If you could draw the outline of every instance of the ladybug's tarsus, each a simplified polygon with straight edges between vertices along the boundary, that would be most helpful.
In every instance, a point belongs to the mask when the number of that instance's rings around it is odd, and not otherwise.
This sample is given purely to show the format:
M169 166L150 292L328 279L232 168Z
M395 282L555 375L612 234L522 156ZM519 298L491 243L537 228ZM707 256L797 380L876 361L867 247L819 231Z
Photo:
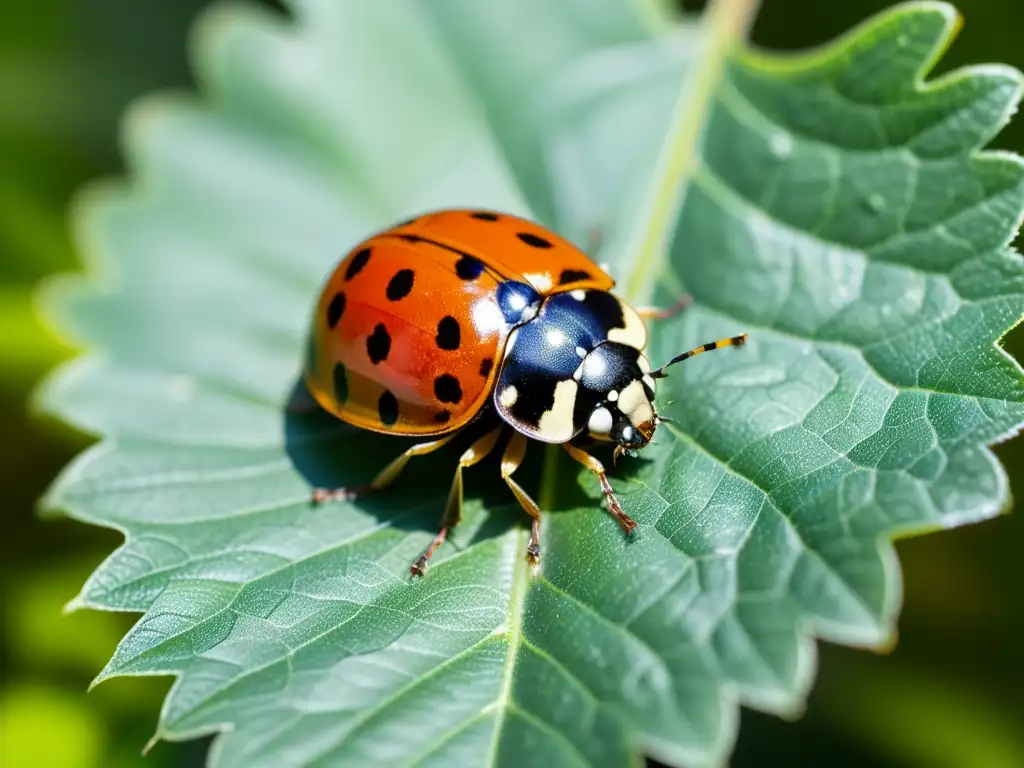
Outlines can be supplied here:
M562 446L569 455L596 475L606 499L609 510L626 533L631 533L637 526L636 522L626 514L608 480L603 464L597 459L585 451L567 443Z
M312 497L312 501L315 506L326 502L335 501L350 501L373 490L371 485L358 486L332 489L322 488L317 488L313 490Z
M418 557L410 567L410 573L414 576L423 576L427 569L430 558L436 549L440 547L446 539L449 529L448 527L442 527L430 545L424 553Z
M526 551L526 556L527 562L531 565L538 565L540 556L539 528L540 520L535 518L532 522L530 539Z
M441 528L439 532L425 552L417 558L410 567L410 571L411 575L421 577L425 574L430 558L436 549L446 540L449 528L446 526Z

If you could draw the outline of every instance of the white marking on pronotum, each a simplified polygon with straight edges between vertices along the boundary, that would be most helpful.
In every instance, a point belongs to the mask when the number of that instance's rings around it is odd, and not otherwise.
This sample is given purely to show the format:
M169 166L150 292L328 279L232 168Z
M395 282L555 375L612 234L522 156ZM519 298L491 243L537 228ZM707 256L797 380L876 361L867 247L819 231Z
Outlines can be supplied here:
M502 406L506 408L511 408L517 400L518 396L518 389L513 385L509 385L502 390L499 396L499 401Z
M590 432L605 435L611 431L613 424L613 418L611 413L607 408L599 407L593 411L589 419L588 428Z
M587 354L587 350L582 347L577 346L575 351L580 358L584 358Z
M615 402L618 400L619 394L616 390L610 390L607 395L607 399L611 402Z
M623 313L624 327L610 329L607 336L610 341L621 343L639 350L644 348L646 341L646 330L642 320L636 311L623 302L619 302Z
M586 296L586 291L582 289L577 289L570 292L570 296L576 300L581 302L585 300Z
M553 396L553 402L550 408L542 414L537 426L537 432L543 439L553 442L565 442L572 438L574 433L573 419L576 395L578 388L576 381L568 379L561 381L556 385Z
M640 354L637 358L637 362L638 366L643 373L651 373L651 368L650 363L644 355Z

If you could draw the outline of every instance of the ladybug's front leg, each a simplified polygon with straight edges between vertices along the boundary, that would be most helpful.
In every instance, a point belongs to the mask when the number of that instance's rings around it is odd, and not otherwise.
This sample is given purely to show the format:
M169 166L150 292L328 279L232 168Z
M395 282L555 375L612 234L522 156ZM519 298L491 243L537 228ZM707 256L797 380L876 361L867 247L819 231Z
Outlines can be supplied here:
M367 485L344 488L331 489L317 488L313 490L313 503L337 500L350 500L364 493L383 489L395 480L412 457L429 454L441 448L452 440L459 432L455 432L440 439L413 445L391 462Z
M626 534L631 533L636 527L636 522L625 513L607 478L606 472L601 462L593 456L569 443L564 443L563 447L569 455L582 464L589 470L597 475L603 492L607 501L609 511L614 515Z

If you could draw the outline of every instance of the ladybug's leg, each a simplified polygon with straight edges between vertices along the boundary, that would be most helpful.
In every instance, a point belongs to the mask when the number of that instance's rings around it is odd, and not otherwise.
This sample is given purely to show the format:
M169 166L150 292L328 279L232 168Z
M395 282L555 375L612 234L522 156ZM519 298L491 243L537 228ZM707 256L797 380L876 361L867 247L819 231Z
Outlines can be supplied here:
M501 465L501 473L503 478L524 510L532 517L531 535L526 552L527 559L531 564L535 564L539 561L540 551L539 534L540 516L541 510L537 504L519 485L511 476L519 467L525 456L527 444L526 436L518 432L514 432L503 455Z
M563 447L569 455L582 464L589 470L597 475L603 492L606 498L609 510L616 518L625 533L629 533L635 529L637 523L625 513L608 480L602 463L586 452L566 442Z
M652 319L659 320L668 319L678 314L692 302L692 297L687 295L682 297L673 305L667 308L662 308L646 306L637 308L637 313L644 319Z
M453 433L437 440L415 444L400 455L379 472L369 485L350 488L328 489L318 488L313 491L313 503L336 500L349 500L365 492L380 490L388 486L401 472L412 457L428 454L441 448L457 436L458 432Z
M413 575L422 576L433 553L445 540L449 530L461 521L463 497L463 487L462 470L479 462L492 451L503 428L498 427L475 441L460 457L447 502L439 533L424 553L410 566L410 571Z

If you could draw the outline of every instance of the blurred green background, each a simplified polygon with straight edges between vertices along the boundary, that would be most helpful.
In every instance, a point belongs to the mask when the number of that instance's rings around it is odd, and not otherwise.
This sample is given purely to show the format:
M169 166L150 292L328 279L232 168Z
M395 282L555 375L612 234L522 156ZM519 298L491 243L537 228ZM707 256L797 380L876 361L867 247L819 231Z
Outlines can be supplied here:
M168 679L114 679L87 694L88 683L105 663L133 616L82 612L63 617L61 610L89 573L121 541L118 534L59 519L42 520L34 513L34 503L60 468L88 443L61 425L26 414L26 399L40 376L70 353L32 314L31 289L48 274L78 265L65 223L68 199L84 181L123 170L117 147L119 116L131 98L151 90L190 86L186 37L188 25L208 0L17 0L6 5L0 29L0 476L5 530L0 539L0 765L7 767L202 766L207 743L159 744L143 762L139 752L153 731ZM965 529L899 542L906 588L898 647L887 656L823 645L818 680L805 716L794 724L746 711L732 765L847 766L952 766L1021 768L1024 764L1024 578L1019 550L1024 541L1024 515L1016 514ZM875 0L765 0L752 34L756 44L782 50L820 44L891 3ZM967 24L937 71L966 64L999 61L1024 69L1024 0L959 0ZM1024 439L995 448L1010 474L1015 497L1024 499ZM998 136L996 146L1024 153L1024 118ZM1011 353L1024 358L1024 328L1020 327L1006 341Z

